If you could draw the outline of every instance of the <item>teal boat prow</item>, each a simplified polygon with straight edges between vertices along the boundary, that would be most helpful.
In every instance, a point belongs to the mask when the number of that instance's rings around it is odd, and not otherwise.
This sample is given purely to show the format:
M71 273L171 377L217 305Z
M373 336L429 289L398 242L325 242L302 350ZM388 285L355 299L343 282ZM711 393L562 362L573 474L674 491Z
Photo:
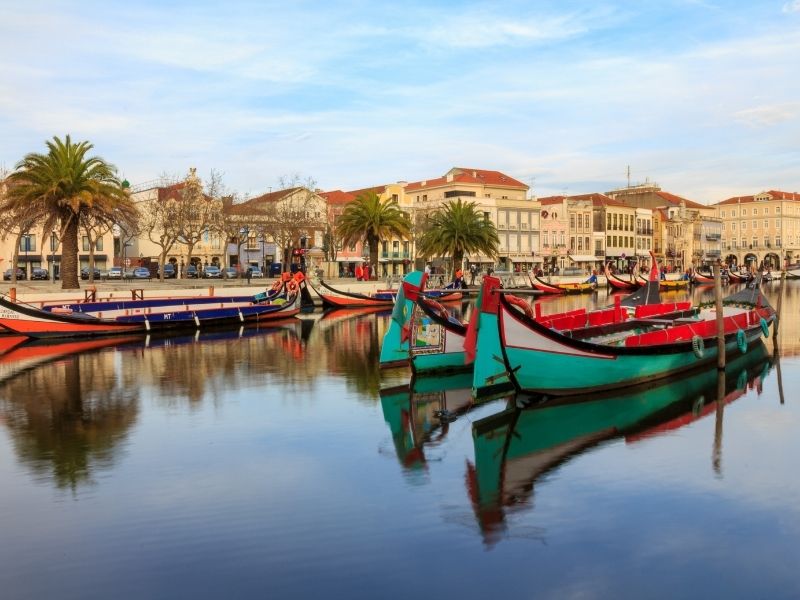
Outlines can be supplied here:
M389 327L383 339L378 366L385 368L407 365L410 358L409 334L408 330L415 304L414 300L408 298L406 291L411 290L420 291L424 282L424 273L420 271L412 271L405 276L396 298Z
M472 393L474 398L482 398L503 395L514 387L505 367L498 329L497 314L499 295L495 290L501 289L500 279L492 276L485 276L471 321L465 344L468 358L474 356Z

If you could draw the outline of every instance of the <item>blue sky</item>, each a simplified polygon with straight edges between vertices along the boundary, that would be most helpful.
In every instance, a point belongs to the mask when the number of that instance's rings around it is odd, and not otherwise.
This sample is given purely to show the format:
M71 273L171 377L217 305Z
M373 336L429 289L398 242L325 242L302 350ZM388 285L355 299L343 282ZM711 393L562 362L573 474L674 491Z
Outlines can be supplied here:
M27 152L43 151L46 138L67 133L94 143L97 154L112 162L134 184L197 167L201 175L218 169L230 190L253 195L276 187L281 176L313 178L322 189L353 189L401 180L412 181L440 176L453 166L497 169L531 184L537 196L605 191L625 184L628 164L632 183L655 181L667 190L704 203L767 189L800 190L800 0L725 2L694 0L611 2L441 2L429 1L235 2L70 2L5 0L0 23L0 165L10 168Z

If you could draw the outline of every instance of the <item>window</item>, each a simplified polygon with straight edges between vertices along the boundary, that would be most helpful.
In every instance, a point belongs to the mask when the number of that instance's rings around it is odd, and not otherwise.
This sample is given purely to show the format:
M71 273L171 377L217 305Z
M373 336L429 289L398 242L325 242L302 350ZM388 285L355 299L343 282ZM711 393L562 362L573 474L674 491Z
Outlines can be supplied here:
M741 230L743 231L747 229L747 223L746 221L742 221L741 226Z
M752 211L753 216L757 216L758 214L758 208L754 207Z
M769 215L769 207L764 207L764 214L765 216Z
M545 232L542 232L542 242L544 247L549 247L549 236L547 231L543 231Z
M781 214L781 208L782 207L778 206L776 207L775 208L775 213L776 215Z
M764 246L766 247L770 247L770 237L766 236L764 239Z
M720 214L721 214L721 218L725 218L726 214L724 210L722 210Z
M776 247L781 247L781 237L779 234L777 237L776 235L775 241Z
M20 252L34 252L36 249L36 236L33 234L24 234L20 239Z
M606 229L609 230L611 229L612 222L612 218L610 213L608 213L607 216Z
M747 209L742 209L741 211L741 215L743 216L747 216Z
M753 237L752 240L752 245L753 247L757 247L758 245L758 239L755 237Z
M475 197L476 193L473 191L451 190L444 193L444 198L463 197Z
M96 240L95 245L95 249L98 251L103 251L103 239L104 238L100 237Z
M606 242L607 247L608 247L612 246L612 238L611 236L607 236L607 244Z
M426 194L422 196L422 201L427 201L427 196Z
M590 243L589 238L588 236L584 238L585 243L584 244L586 250L589 251L590 247Z
M490 213L487 211L486 211L483 213L485 222L486 221L489 221L490 217Z
M582 251L583 249L583 242L582 244L583 239L582 237L578 237L577 239L577 243L578 247L577 246L578 251Z
M732 222L730 223L731 229L731 231L734 232L736 231L736 222Z
M757 229L758 225L758 222L755 220L752 221L752 226L753 230Z
M398 194L392 194L392 201L396 202L400 201L399 200Z
M731 217L736 217L736 210L732 210L731 213Z
M575 237L570 237L570 250L573 251L575 250Z
M765 230L766 229L769 227L769 220L765 218L763 226Z

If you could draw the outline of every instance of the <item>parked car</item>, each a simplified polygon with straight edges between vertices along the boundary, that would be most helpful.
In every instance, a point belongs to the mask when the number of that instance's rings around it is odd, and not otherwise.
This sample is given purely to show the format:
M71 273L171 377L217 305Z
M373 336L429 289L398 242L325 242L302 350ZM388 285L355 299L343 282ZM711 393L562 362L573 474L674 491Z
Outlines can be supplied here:
M251 266L250 268L251 272L250 276L252 277L250 278L263 278L264 276L263 272L259 266Z
M123 271L122 267L112 267L107 274L107 278L112 279L122 279L123 275Z
M270 266L270 277L278 277L281 275L282 271L282 263L272 263Z
M31 275L31 280L49 280L49 273L46 269L40 268L33 268Z
M85 280L89 280L89 267L83 267L81 270L81 279ZM99 269L95 268L94 271L94 279L101 279L101 273Z
M225 267L223 270L223 277L227 279L234 279L239 277L239 271L234 267Z
M26 278L25 270L24 272L22 268L16 268L16 278L18 281L27 279ZM4 272L3 279L6 281L10 281L12 277L12 269L10 268Z
M195 265L191 264L187 266L186 271L186 277L189 278L198 278L198 273L197 269Z
M203 276L206 278L222 278L222 273L219 267L212 265L208 265L210 266L205 267Z
M177 271L173 263L166 263L163 268L164 274L165 279L173 278L177 278ZM161 275L157 269L156 276Z
M133 272L133 278L138 279L151 279L151 273L149 269L145 267L136 267Z

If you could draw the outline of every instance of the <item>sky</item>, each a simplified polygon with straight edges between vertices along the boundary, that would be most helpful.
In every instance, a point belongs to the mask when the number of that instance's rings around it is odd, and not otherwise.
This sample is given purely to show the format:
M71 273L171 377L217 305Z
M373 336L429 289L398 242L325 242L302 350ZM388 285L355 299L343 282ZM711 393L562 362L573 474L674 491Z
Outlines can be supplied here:
M705 204L765 190L800 191L800 0L721 2L699 0L438 2L434 0L310 2L96 1L2 0L0 16L0 166L10 170L28 152L45 152L45 141L56 135L94 143L94 153L111 162L134 186L166 175L180 178L193 166L201 176L218 171L229 190L243 196L263 193L296 175L324 190L349 190L401 181L438 178L454 166L498 170L529 184L536 196L610 191L630 183L657 182L663 189Z

